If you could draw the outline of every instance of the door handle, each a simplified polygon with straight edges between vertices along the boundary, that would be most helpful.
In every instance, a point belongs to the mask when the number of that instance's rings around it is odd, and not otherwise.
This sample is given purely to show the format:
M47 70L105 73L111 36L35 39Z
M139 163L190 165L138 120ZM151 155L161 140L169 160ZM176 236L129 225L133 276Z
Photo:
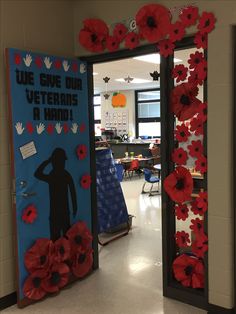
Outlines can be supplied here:
M36 192L24 192L20 194L22 195L21 196L25 198L32 197L30 196L35 196L36 194Z

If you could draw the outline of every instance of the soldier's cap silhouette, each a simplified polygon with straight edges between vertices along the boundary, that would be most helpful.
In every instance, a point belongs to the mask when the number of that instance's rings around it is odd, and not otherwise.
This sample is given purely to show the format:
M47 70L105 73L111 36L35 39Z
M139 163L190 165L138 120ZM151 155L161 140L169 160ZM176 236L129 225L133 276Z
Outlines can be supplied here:
M56 161L57 160L67 160L67 158L65 150L61 148L56 148L53 152L51 158L51 159Z

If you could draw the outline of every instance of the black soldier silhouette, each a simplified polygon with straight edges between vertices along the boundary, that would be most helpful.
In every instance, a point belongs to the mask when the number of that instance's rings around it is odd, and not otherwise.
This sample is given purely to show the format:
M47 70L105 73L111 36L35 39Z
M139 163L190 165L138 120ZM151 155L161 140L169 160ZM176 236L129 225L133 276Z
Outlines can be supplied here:
M69 198L68 191L70 190L71 199L73 210L73 215L75 216L77 212L77 201L75 188L74 183L72 177L69 172L65 168L65 162L67 158L65 150L61 148L56 148L52 153L51 157L43 162L42 163L35 172L35 177L40 180L47 182L49 186L50 208L50 215L49 219L50 223L50 230L51 240L55 241L63 235L65 235L67 231L70 227L70 217ZM50 173L46 174L44 172L45 168L50 164L52 165L52 169Z

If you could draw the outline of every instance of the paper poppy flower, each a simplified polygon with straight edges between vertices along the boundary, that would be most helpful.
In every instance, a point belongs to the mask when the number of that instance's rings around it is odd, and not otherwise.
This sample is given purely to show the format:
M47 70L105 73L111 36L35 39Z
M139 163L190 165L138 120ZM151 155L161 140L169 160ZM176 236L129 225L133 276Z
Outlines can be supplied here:
M177 233L176 231L175 237L176 243L180 248L184 247L188 247L190 243L191 242L189 238L189 234L184 231L178 231Z
M198 156L198 158L195 162L195 167L196 171L198 171L202 174L206 173L207 171L207 158L205 156L201 155L202 156Z
M31 273L32 273L37 270L43 269L44 270L48 270L51 265L52 261L53 253L53 242L50 240L45 238L41 238L36 240L35 244L25 253L24 260L25 266L27 270Z
M204 221L198 218L194 219L192 219L191 222L190 229L196 234L203 233L204 229L203 223Z
M76 153L79 160L82 160L86 158L87 154L87 146L83 144L79 145L78 145L76 149Z
M184 142L188 141L188 137L190 136L189 128L183 123L181 125L177 125L176 128L175 132L174 130L176 140L179 142Z
M187 287L200 288L204 288L204 266L202 261L195 257L184 254L182 254L175 259L172 266L175 279L180 282L183 286Z
M186 204L176 204L174 208L175 212L175 216L176 216L178 220L182 220L184 221L188 218L189 214L188 216L189 209Z
M194 53L190 54L190 58L188 60L189 66L190 64L189 68L192 69L196 69L199 64L204 60L204 56L202 52L197 51Z
M81 187L85 189L89 189L92 182L91 177L90 175L86 174L84 175L83 175L80 181Z
M51 293L58 292L60 288L64 287L68 282L69 278L69 274L70 270L68 266L64 263L57 263L53 264L47 277L43 280L42 285L45 291Z
M196 199L196 200L198 207L203 208L204 211L206 211L208 207L208 193L206 192L200 192L197 198Z
M168 9L161 5L157 4L147 4L149 5L145 5L137 12L136 17L136 25L137 25L139 29L139 33L141 37L152 43L157 42L162 39L167 35L167 31L170 24L170 17Z
M204 216L204 214L207 210L208 209L204 207L200 207L197 202L196 199L195 201L191 203L191 211L196 215Z
M41 68L43 66L43 62L41 58L42 57L36 56L35 61L36 66L39 68Z
M75 256L73 260L72 267L71 266L72 272L76 277L81 278L85 276L91 270L93 263L93 256L92 252L93 252L91 248L88 248L88 249L78 252Z
M54 260L58 263L64 262L70 258L70 243L67 239L63 237L64 238L60 238L54 242Z
M20 65L21 63L21 59L22 61L21 55L17 53L15 53L14 56L14 61L16 65Z
M32 204L28 206L24 209L22 217L22 220L26 223L33 223L37 217L37 211L36 207Z
M80 30L78 38L81 45L91 52L100 52L104 51L105 46L105 42L109 32L108 28L105 22L100 19L87 19L83 21L84 27L84 28Z
M67 134L69 132L69 128L67 123L64 123L63 126L64 133Z
M170 104L171 108L171 112L173 112L180 121L188 120L196 114L200 101L196 96L198 95L198 87L192 84L188 83L182 83L174 88L171 93L171 102Z
M207 104L205 101L204 103L200 103L198 110L198 115L197 117L201 119L204 123L207 119Z
M23 293L26 298L33 300L39 300L43 298L46 294L46 292L42 286L43 281L46 276L47 276L47 272L46 272L42 270L40 270L33 272L25 281L23 287Z
M28 133L32 134L34 131L34 127L32 123L31 122L27 122L26 127L26 128L28 132Z
M208 242L207 240L204 242L194 241L192 244L192 251L196 256L200 258L204 258L205 253L208 251Z
M132 49L136 48L139 44L139 38L138 34L137 34L134 32L130 32L126 35L125 40L125 47L131 49Z
M196 117L198 118L193 118L190 122L190 131L194 132L194 133L196 136L201 135L203 135L204 132L203 127L203 122L200 118Z
M52 124L48 124L47 129L46 129L48 133L48 134L52 134L54 130L54 125Z
M116 37L112 36L108 36L106 42L106 48L111 52L116 51L119 47L119 43L120 43L117 39Z
M120 42L124 39L128 31L127 27L123 24L121 23L119 23L115 25L113 32L113 36Z
M189 151L189 155L194 158L194 157L198 157L202 154L204 149L201 141L199 140L195 141L192 141L190 146L189 144L187 147Z
M193 188L193 180L189 170L183 167L179 166L169 175L165 178L164 183L164 188L166 192L173 201L178 203L182 203L191 199L191 196Z
M196 70L198 74L199 79L204 80L206 79L207 75L207 62L205 59L197 66Z
M72 65L72 71L76 73L77 71L78 73L78 63L77 62L73 62Z
M54 65L55 69L59 70L62 66L62 61L58 59L57 58L54 62Z
M78 252L88 249L90 246L91 248L92 240L92 236L89 229L83 221L79 221L73 225L67 232L66 235L68 238L70 242L71 246L71 255L73 256Z
M203 12L200 18L199 19L199 23L197 27L202 34L208 33L212 31L214 29L215 25L216 19L213 13L209 12Z
M178 21L173 24L170 24L168 34L169 32L169 40L172 42L178 41L182 39L184 37L185 33L185 29L182 23Z
M177 164L180 165L186 165L187 160L188 158L187 153L184 149L180 147L180 148L175 149L172 154L172 161Z
M207 49L208 45L208 37L207 33L201 34L203 33L197 32L194 38L194 42L197 48L200 49L200 48Z
M173 43L168 39L164 39L159 42L157 46L158 46L159 51L160 55L165 56L163 57L168 57L168 56L173 54L175 46L174 43Z
M85 131L86 130L86 126L85 123L81 123L83 124L80 124L79 129L81 133Z
M198 72L195 70L188 72L191 74L188 77L188 83L190 83L197 86L198 85L203 85L203 80L199 78Z
M188 27L192 25L195 25L198 18L199 17L198 12L198 8L193 6L189 6L185 8L181 11L181 12L179 17L184 26Z
M176 82L179 83L177 82L183 81L185 80L187 76L188 68L186 67L182 64L178 65L176 65L172 71L172 78L176 78Z

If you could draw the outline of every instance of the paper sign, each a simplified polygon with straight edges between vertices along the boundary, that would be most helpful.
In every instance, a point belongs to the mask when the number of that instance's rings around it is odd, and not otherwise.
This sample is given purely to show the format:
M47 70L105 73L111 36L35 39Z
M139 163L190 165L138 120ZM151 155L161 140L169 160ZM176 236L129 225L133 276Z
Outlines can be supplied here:
M35 145L33 141L32 141L28 143L21 147L20 146L20 151L23 159L26 159L36 154L37 153Z

